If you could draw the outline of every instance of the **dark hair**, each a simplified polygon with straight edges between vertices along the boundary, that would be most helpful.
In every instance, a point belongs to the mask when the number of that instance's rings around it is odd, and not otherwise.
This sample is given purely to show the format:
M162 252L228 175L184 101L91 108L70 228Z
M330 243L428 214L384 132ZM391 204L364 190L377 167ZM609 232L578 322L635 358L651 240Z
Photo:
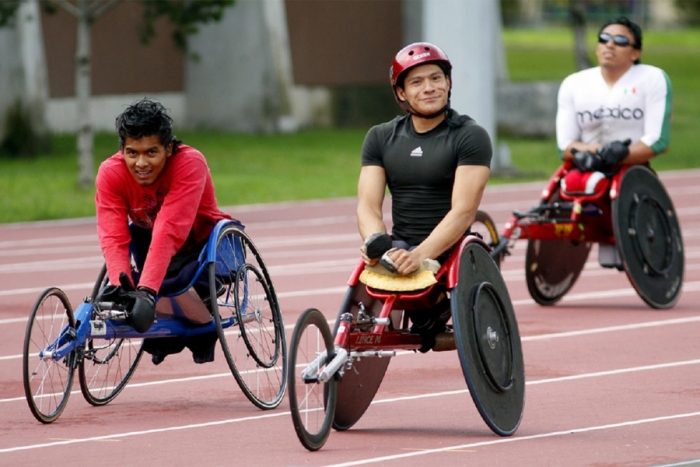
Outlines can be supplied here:
M137 139L144 137L156 135L163 146L173 143L173 154L179 142L172 132L172 125L173 121L161 103L145 98L132 104L121 114L116 118L115 125L119 138L119 146L122 150L127 137Z
M601 26L599 30L599 34L603 32L606 27L613 24L618 24L626 27L632 33L634 40L633 48L638 50L642 50L642 31L640 26L626 17L622 16L612 20L610 20ZM633 64L639 64L641 60L637 59Z

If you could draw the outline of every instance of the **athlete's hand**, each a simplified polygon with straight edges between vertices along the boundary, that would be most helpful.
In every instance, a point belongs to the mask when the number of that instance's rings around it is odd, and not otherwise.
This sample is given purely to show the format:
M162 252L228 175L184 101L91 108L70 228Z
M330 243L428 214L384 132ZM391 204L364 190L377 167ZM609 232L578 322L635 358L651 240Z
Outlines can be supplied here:
M155 302L156 304L155 292L146 288L142 288L136 289L128 275L123 271L119 277L121 288L125 291L127 314L127 323L133 327L137 332L142 333L146 332L154 322L155 316Z
M425 258L421 258L416 250L397 249L393 248L383 255L380 261L384 267L393 272L403 275L407 275L412 273L419 269L422 261Z
M146 332L154 322L155 314L155 306L156 300L155 296L151 291L142 288L126 294L132 301L130 308L127 315L127 321L137 332L142 333Z
M619 163L629 155L629 146L631 142L630 138L623 141L614 141L606 144L599 149L598 153L604 162L606 164L611 168Z
M599 154L588 151L581 151L571 150L574 156L573 161L575 166L582 172L586 172L597 171L607 169L607 165Z

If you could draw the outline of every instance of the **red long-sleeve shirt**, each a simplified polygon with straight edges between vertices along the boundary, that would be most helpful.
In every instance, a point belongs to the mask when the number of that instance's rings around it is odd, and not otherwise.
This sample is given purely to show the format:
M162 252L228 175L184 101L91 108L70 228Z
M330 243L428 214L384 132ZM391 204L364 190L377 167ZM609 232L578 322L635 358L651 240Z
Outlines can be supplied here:
M131 272L129 246L131 238L128 226L129 221L140 227L152 230L152 240L139 282L140 286L147 287L158 292L172 257L184 246L190 246L207 239L217 221L232 218L218 209L211 176L204 156L194 148L180 144L175 154L170 156L162 172L152 185L141 186L129 171L121 151L115 154L101 164L96 179L96 203L98 236L107 267L110 283L117 284L121 271Z

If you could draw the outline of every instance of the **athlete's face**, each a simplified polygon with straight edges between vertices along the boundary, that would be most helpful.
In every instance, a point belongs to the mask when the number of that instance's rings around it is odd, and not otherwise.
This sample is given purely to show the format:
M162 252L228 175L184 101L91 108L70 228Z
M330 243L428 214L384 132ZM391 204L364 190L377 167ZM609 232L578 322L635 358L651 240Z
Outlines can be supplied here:
M136 139L128 137L125 140L122 151L129 171L140 185L145 186L152 184L162 172L165 167L168 158L172 153L172 142L167 146L162 145L157 135L152 135Z
M435 64L426 64L415 67L408 72L404 80L403 88L398 87L397 92L400 99L407 102L415 111L421 114L428 115L439 111L447 104L450 87L450 80L439 66Z
M599 41L596 48L596 55L599 65L604 68L629 68L638 59L641 54L641 50L633 48L634 42L634 37L629 29L625 26L618 24L610 24L601 33L601 35L608 35L611 39L604 43ZM617 45L612 38L615 36L623 36L627 38L630 45Z

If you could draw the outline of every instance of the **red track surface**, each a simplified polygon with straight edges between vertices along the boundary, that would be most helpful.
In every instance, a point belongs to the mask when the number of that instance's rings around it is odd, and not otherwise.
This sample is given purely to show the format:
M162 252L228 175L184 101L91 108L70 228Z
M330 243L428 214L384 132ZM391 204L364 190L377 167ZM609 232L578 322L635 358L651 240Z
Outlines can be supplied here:
M494 435L482 421L468 393L456 352L396 355L373 404L357 425L347 432L333 432L323 450L309 454L296 439L286 399L279 408L265 413L254 407L239 390L220 353L214 363L196 366L187 352L169 357L157 368L145 357L127 389L106 407L91 407L82 397L76 380L67 408L55 423L45 426L35 420L28 409L22 386L22 346L27 316L37 295L48 286L59 286L67 292L74 306L89 292L102 263L93 219L0 226L0 465L116 465L319 465L481 465L498 466L657 465L700 458L700 307L700 242L699 171L661 174L679 213L685 243L686 273L682 297L672 310L652 310L636 294L623 273L599 267L595 250L575 288L555 307L542 307L531 301L524 281L524 242L520 242L501 266L515 307L522 338L527 380L525 414L517 434L506 439ZM238 207L229 211L243 221L267 263L281 303L288 336L303 309L314 306L334 320L360 243L355 224L353 199L331 201ZM501 228L513 209L525 210L536 204L542 183L488 188L482 204Z

